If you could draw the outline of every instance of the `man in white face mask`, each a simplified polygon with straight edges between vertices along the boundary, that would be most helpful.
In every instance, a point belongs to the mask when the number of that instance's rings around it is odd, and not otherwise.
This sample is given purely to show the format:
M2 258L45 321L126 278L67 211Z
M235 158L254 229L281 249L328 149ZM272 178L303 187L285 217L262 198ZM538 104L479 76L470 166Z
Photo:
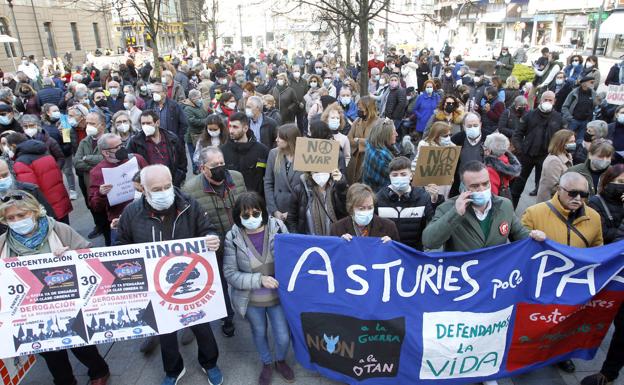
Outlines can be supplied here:
M249 128L253 133L256 139L270 149L276 146L275 142L277 135L277 131L278 123L263 112L263 102L261 97L257 96L252 96L247 99L245 107L245 113L249 120Z
M181 104L168 96L168 90L161 83L153 83L151 86L153 100L147 103L144 110L154 110L159 117L161 128L169 131L175 134L184 143L184 137L188 129L188 123Z
M160 164L169 168L170 172L173 176L173 185L180 186L186 177L187 167L187 160L183 142L175 135L168 130L162 128L160 119L156 112L150 110L142 111L141 118L141 131L130 139L128 143L128 152L139 154L151 165Z
M174 185L169 168L163 165L152 165L142 169L140 177L145 196L128 205L123 212L118 224L118 245L155 242L177 239L204 237L206 246L210 251L218 251L220 243L215 227L197 201L180 193L179 189ZM223 383L223 377L217 364L218 348L210 324L193 325L192 330L196 337L200 364L207 375L210 383L219 384ZM163 383L174 384L186 373L182 357L179 352L177 332L159 335L165 376Z
M541 175L542 165L548 153L548 146L554 133L562 128L566 128L567 124L563 119L561 114L553 108L555 101L555 93L551 91L546 91L541 95L539 107L528 112L521 118L517 129L513 134L512 139L512 143L517 152L518 158L521 164L522 169L519 177L515 179L511 186L514 207L516 207L525 187L526 182L532 171L535 167L535 190L530 193L531 196L537 195L537 189ZM583 137L579 138L582 142Z

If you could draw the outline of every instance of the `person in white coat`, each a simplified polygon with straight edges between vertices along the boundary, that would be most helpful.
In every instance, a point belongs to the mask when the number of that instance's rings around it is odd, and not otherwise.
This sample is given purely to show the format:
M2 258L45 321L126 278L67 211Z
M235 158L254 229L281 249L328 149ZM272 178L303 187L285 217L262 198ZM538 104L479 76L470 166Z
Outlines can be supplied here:
M418 66L417 64L411 61L408 61L401 65L401 73L406 85L406 88L412 87L416 90L418 90L417 72Z

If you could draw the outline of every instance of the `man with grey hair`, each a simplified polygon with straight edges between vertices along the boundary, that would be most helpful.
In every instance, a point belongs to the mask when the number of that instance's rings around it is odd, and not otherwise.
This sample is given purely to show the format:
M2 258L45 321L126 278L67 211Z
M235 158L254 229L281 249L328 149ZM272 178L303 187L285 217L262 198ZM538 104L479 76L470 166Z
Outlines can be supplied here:
M556 131L566 128L566 124L561 114L553 109L555 101L555 93L551 91L546 91L541 95L539 107L530 111L520 119L519 126L512 136L512 143L516 153L522 166L522 170L520 176L513 181L512 188L512 194L514 207L516 207L524 190L527 180L535 167L535 189L529 194L533 196L537 195L537 188L541 175L542 165L548 153L548 146L552 137Z
M115 81L110 81L107 85L107 89L110 95L107 99L107 106L112 115L116 112L124 109L124 95L120 87L119 82Z
M249 118L249 129L254 135L256 139L270 149L276 146L277 129L278 125L276 121L263 113L263 101L261 97L257 96L252 96L247 99L245 111L246 116Z
M181 85L181 86L184 91L186 96L188 96L189 90L189 79L188 74L189 68L187 64L181 64L177 69L177 71L174 77L174 81Z
M89 207L97 213L105 215L109 226L112 221L120 216L123 210L133 199L111 206L107 197L113 186L111 183L105 183L102 170L104 168L110 169L118 167L133 159L137 160L137 170L129 174L133 175L139 170L148 166L147 162L140 154L129 154L118 135L110 133L105 133L98 138L97 142L97 146L103 158L100 162L91 169L89 173L90 178L89 195ZM110 244L115 245L116 234L115 230L111 230L111 237Z
M167 130L177 136L183 144L187 128L188 123L181 104L177 102L175 94L170 86L165 86L159 83L154 83L150 86L152 93L152 100L146 103L146 107L143 111L152 110L159 116L160 128ZM168 79L167 75L163 75ZM179 84L175 83L179 88ZM169 72L164 70L164 73Z
M482 134L481 118L478 113L470 112L464 115L463 126L463 130L455 134L451 137L451 141L456 145L461 147L460 157L456 168L454 181L450 191L450 196L454 196L460 193L459 189L460 181L459 170L470 162L475 161L483 162L484 157L482 144L485 138ZM425 136L429 133L426 131Z
M206 129L207 121L209 114L203 102L200 90L190 90L188 99L182 102L184 113L188 124L188 128L185 134L185 141L191 160L193 157L197 142ZM196 164L192 161L193 173L198 175L198 169Z
M208 106L211 100L210 91L214 83L210 80L211 72L208 68L199 72L200 81L197 87L197 89L201 92L203 101L204 101L204 105Z
M125 208L119 221L117 245L158 242L186 238L205 237L205 243L209 251L217 251L221 244L215 227L212 223L208 214L196 200L182 193L173 183L170 169L163 165L151 165L142 169L140 175L144 194L142 198L131 203ZM210 324L202 323L190 327L197 340L199 363L208 378L209 384L223 384L223 377L217 363L219 352ZM186 371L178 346L177 332L159 335L165 377L162 384L176 384Z
M217 147L205 147L200 154L200 173L187 181L182 190L191 197L196 199L216 225L218 234L223 245L225 236L234 223L231 215L231 211L238 196L246 190L243 174L235 170L226 170L223 152ZM225 302L228 316L222 320L222 331L226 337L234 336L233 312L227 290L227 284L222 274L221 279L225 296ZM220 273L223 274L223 246L217 252Z
M521 173L521 166L518 160L509 150L510 143L508 138L504 134L498 133L492 133L486 137L484 144L484 162L487 166L490 177L490 182L492 194L511 199L510 182Z
M141 130L140 117L142 112L136 105L137 100L135 95L131 94L125 94L124 99L124 108L128 113L130 117L132 128L134 132L138 132Z
M47 103L58 105L61 100L63 96L63 91L55 86L54 80L50 77L45 77L42 82L43 88L37 92L37 100L40 107Z

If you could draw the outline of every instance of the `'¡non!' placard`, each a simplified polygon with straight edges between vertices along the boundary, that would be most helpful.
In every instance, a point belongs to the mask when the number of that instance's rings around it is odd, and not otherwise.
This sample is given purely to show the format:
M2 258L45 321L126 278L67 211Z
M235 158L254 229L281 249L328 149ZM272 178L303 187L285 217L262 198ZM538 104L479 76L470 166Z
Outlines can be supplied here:
M304 172L332 172L338 168L340 144L335 140L313 139L310 138L298 137L296 141L296 146L294 158L294 170Z

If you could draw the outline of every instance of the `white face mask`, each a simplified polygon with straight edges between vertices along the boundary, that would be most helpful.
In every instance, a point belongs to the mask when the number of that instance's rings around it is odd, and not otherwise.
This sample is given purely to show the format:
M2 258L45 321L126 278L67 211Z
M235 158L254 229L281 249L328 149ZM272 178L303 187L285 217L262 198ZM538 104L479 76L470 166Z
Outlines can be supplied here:
M285 83L286 82L282 79L279 79L277 82L278 86L283 86Z
M220 135L220 131L218 130L207 130L208 133L210 137L219 137Z
M253 119L253 113L251 108L246 108L245 111L246 116L251 119L252 117Z
M296 80L297 79L299 78L301 73L297 71L298 72L293 72L293 76Z
M132 108L132 105L129 103L124 103L124 109L128 110Z
M312 173L312 178L317 185L321 186L325 186L325 185L328 181L330 177L330 173Z
M445 137L440 137L439 141L441 146L449 146L452 144L451 137L449 136Z
M95 136L98 134L98 128L92 125L87 125L85 130L87 135L90 136L94 137Z
M156 131L155 126L149 125L142 125L142 129L143 133L147 136L150 136L154 135L155 131Z
M154 93L153 96L153 100L156 102L160 102L162 99L161 95L158 93Z
M548 102L542 102L539 107L543 112L547 113L551 111L552 111L553 105L552 103Z
M240 218L241 219L241 223L247 230L251 230L252 231L258 229L262 224L263 217L261 215L257 218L252 215L248 219Z
M226 106L230 109L233 110L236 108L236 102L230 102L229 104L228 102Z
M475 78L474 76L474 81L478 83L479 82L481 81L481 77L476 76Z
M385 79L383 79L383 78L379 80L379 85L385 85L386 82Z
M312 88L316 88L318 85L318 83L316 82L310 82L310 87Z
M147 202L148 200L149 205L157 211L161 211L169 208L173 204L175 197L174 189L173 186L168 189L163 191L153 192L146 194Z
M129 131L130 125L127 123L123 123L117 126L117 131L121 133L125 133Z
M37 128L27 128L29 129L25 129L24 132L26 135L32 138L37 134L38 130Z

